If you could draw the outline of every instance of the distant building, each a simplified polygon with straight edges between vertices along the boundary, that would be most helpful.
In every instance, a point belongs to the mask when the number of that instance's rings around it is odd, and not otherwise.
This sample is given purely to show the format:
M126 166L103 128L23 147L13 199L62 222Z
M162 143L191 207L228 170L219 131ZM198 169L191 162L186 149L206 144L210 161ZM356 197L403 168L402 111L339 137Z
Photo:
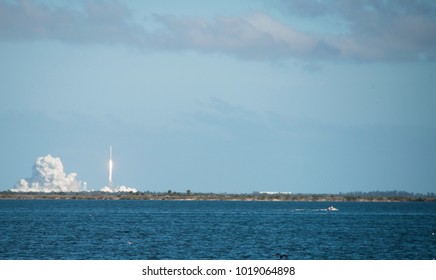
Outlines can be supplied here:
M269 195L289 195L293 193L289 192L283 192L267 191L260 191L258 192L253 192L253 194L262 195L264 194Z

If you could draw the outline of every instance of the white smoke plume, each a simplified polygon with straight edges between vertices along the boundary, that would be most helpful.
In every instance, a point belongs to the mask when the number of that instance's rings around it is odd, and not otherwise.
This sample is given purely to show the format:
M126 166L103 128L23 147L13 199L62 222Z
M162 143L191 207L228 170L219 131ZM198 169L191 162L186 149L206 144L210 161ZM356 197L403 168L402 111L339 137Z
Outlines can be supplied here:
M14 192L78 192L83 190L81 182L76 179L77 173L65 174L63 165L59 157L53 157L50 155L43 157L38 157L33 166L32 173L32 177L21 180L10 190Z

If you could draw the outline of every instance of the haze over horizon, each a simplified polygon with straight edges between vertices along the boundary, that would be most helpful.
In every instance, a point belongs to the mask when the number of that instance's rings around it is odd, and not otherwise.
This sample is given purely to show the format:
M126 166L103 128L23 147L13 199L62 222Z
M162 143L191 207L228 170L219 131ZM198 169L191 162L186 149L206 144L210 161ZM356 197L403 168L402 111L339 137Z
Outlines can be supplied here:
M68 172L77 173L77 180L87 183L89 189L96 189L107 184L108 147L113 146L114 184L134 187L140 191L153 191L250 193L254 191L277 191L299 193L333 193L359 191L396 190L420 193L436 192L436 1L317 1L313 0L275 1L140 1L110 0L102 1L0 0L0 149L3 159L0 163L0 192L10 189L29 174L34 160L48 154L59 157Z

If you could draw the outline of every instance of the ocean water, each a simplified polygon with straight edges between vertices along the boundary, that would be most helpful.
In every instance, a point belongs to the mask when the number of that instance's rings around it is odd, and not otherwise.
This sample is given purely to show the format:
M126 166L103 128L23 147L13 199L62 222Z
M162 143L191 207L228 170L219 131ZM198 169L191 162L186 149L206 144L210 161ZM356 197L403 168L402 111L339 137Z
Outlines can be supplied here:
M340 211L326 211L329 203L307 202L180 201L111 201L59 200L0 200L0 259L59 259L78 260L135 259L139 260L152 259L276 259L275 253L287 254L289 259L309 259L313 260L336 259L367 260L436 259L436 203L333 203Z

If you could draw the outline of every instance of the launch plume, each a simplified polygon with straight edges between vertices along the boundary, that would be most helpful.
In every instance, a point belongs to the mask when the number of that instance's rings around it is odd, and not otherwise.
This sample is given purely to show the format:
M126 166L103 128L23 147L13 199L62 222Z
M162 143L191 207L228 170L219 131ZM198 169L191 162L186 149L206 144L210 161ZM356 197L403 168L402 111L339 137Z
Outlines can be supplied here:
M112 189L113 188L112 177L113 166L112 155L112 146L110 146L110 150L109 165L109 180L108 187Z
M112 179L113 169L112 150L112 146L110 146L109 149L109 160L108 164L109 170L109 175L108 186L106 186L100 189L101 192L108 192L112 193L123 192L131 192L135 193L138 191L134 188L123 186L119 186L115 187L114 188Z
M59 157L53 157L50 155L42 157L38 157L33 166L32 173L32 177L21 180L10 190L14 192L77 192L82 191L82 183L76 179L77 174L75 173L66 174L62 163Z

